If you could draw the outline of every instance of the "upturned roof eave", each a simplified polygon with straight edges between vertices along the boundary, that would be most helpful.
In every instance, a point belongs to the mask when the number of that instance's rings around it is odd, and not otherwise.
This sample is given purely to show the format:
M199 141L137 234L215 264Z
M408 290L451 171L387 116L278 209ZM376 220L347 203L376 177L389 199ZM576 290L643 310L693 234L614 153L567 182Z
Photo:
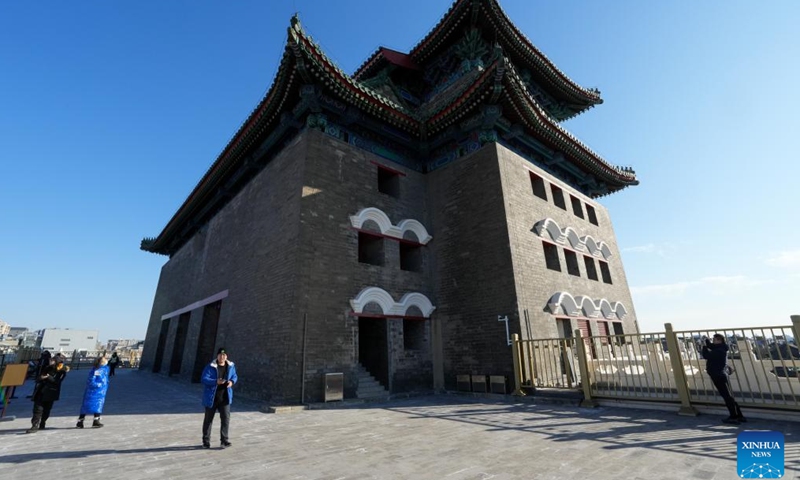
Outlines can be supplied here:
M469 11L473 4L488 14L488 20L497 27L506 31L508 35L500 35L497 41L502 41L504 50L510 50L515 45L523 46L519 54L527 59L526 63L529 68L539 72L551 86L562 93L556 97L567 97L576 103L585 105L581 108L576 107L575 115L603 102L598 90L582 87L566 75L523 34L510 20L496 0L456 0L437 24L408 54L419 64L424 64L424 60L436 52L439 46L447 43L445 39L456 32L456 25ZM358 75L368 67L376 53L356 71Z
M586 170L598 176L605 182L623 187L639 184L635 174L615 166L611 164L565 129L559 123L552 120L534 98L528 93L511 62L506 61L505 90L511 101L519 106L519 110L528 121L528 127L549 137L554 144L560 146L562 150L572 151L572 157Z
M448 102L446 107L434 112L426 119L426 131L433 133L446 127L453 119L466 117L464 108L475 109L473 98L492 88L491 83L501 81L506 92L511 92L509 100L517 104L520 110L529 111L537 117L527 116L526 127L532 132L543 133L550 138L552 143L562 150L577 152L578 155L570 155L576 165L596 175L605 182L623 187L638 184L635 175L611 164L552 119L529 93L520 80L512 63L507 58L500 58L491 63L480 75L476 76L473 82L460 90L458 95Z
M536 61L541 62L549 75L547 75L549 81L556 87L564 87L578 99L584 100L587 106L581 111L603 103L599 90L583 87L569 77L560 69L542 52L529 39L511 20L502 8L497 0L485 0L481 3L488 4L495 16L507 30L511 32L514 38L514 42L525 47L528 51L530 56Z
M141 249L152 253L169 254L169 240L178 233L177 231L191 217L192 213L202 207L202 200L210 194L212 190L218 186L220 180L236 160L233 154L236 147L242 143L255 125L260 113L264 113L271 105L271 100L281 95L290 85L283 81L288 73L294 66L294 57L291 50L291 35L289 35L279 67L270 88L258 104L251 112L216 159L201 178L187 197L157 237L142 239Z
M378 108L384 109L385 113L406 125L406 129L410 132L418 131L419 123L413 112L376 92L370 88L357 81L338 67L307 34L298 28L297 33L298 43L305 47L304 51L310 55L309 59L316 62L322 74L335 82L336 86L344 88L353 96L352 100L359 100Z
M238 163L258 139L265 129L273 124L280 113L286 111L285 101L287 93L295 82L295 77L301 75L296 71L298 62L309 62L324 78L312 81L324 85L342 100L403 129L415 136L424 128L436 130L436 125L444 116L449 117L450 113L437 112L425 120L360 83L345 73L328 58L317 44L304 33L297 20L293 19L289 32L283 56L274 80L268 92L246 119L167 224L156 238L147 238L142 241L141 250L170 255L175 236L179 235L197 213L203 209L228 175L237 168ZM605 173L604 177L626 185L638 183L634 176L629 175L610 165L555 122L548 115L528 93L515 71L510 61L504 59L502 66L509 71L501 75L507 81L515 81L512 91L516 92L516 101L522 102L531 114L528 119L535 121L531 126L544 126L544 131L550 133L557 142L581 152L590 169ZM466 86L447 108L451 113L460 111L471 93L480 90L490 74L495 73L500 64L496 60L486 72L478 76L473 84ZM463 1L459 0L450 8L449 15Z
M319 69L324 72L341 87L346 89L351 93L342 100L348 100L352 103L368 103L373 114L386 113L385 120L414 132L419 130L419 122L412 114L397 104L355 81L331 61L302 29L298 21L294 18L288 34L283 56L274 80L270 89L240 127L157 237L143 239L139 248L145 251L162 254L170 254L170 241L190 219L193 214L203 208L204 202L220 186L220 182L241 158L242 151L236 151L263 125L258 122L272 109L272 120L283 110L273 111L279 106L273 100L283 98L291 84L286 82L286 76L294 77L297 60L294 47L302 43L303 60L317 62Z

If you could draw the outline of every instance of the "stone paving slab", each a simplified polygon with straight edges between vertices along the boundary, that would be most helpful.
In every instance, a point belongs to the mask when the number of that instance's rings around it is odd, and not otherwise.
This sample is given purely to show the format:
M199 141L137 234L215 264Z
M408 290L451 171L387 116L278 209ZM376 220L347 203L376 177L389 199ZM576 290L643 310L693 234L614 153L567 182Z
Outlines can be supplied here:
M585 409L564 405L540 405L441 395L278 415L259 412L259 405L236 397L232 409L231 448L223 450L216 441L211 450L200 449L202 414L199 386L145 372L122 370L112 378L103 419L104 429L74 429L87 371L71 371L65 382L61 400L57 402L47 430L27 435L32 403L24 397L33 385L24 386L7 411L18 419L0 423L0 479L54 478L219 479L443 479L447 480L530 479L736 479L736 435L745 428L725 425L716 416L682 417L670 412L605 407ZM785 433L787 474L783 478L800 479L800 423L757 420L744 426L752 430L776 430Z

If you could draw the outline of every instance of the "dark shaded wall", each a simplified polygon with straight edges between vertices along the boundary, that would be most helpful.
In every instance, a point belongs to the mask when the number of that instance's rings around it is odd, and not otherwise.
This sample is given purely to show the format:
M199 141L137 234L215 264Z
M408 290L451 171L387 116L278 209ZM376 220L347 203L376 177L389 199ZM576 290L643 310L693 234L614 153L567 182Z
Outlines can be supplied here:
M433 247L435 296L438 302L436 314L441 325L445 388L455 389L456 374L493 375L512 375L513 371L510 348L507 344L505 325L497 320L498 315L508 315L512 322L517 316L516 296L497 147L493 142L479 150L429 174L428 192L430 201L432 220L437 236Z
M297 315L298 251L303 173L307 148L305 135L300 135L275 158L162 267L147 333L141 368L151 370L163 316L228 289L229 295L221 303L216 347L225 346L229 351L230 360L236 363L240 379L238 391L246 395L267 399L300 394L300 376L301 325ZM179 377L190 379L193 370L204 307L192 311ZM167 374L178 321L172 321L160 373Z
M404 219L414 219L422 223L433 237L431 245L437 241L436 232L431 229L427 205L425 176L317 131L309 131L308 136L308 156L300 216L301 242L299 246L299 312L308 314L306 361L306 399L322 399L324 373L345 372L345 396L355 396L357 385L356 365L359 351L358 319L350 315L352 311L349 301L367 287L379 287L386 291L398 302L405 293L420 292L434 301L428 273L431 261L430 246L422 247L422 272L401 271L399 241L385 237L383 266L358 263L358 231L351 226L350 218L364 208L373 207L382 210L395 225ZM407 375L410 370L427 379L419 382L432 389L430 349L422 353L404 354L401 331L398 340L387 333L386 346L377 342L374 348L389 348L389 370L396 375ZM378 190L378 164L404 173L399 180L399 196L395 198ZM396 392L395 378L390 378L387 387ZM397 388L410 388L407 381Z

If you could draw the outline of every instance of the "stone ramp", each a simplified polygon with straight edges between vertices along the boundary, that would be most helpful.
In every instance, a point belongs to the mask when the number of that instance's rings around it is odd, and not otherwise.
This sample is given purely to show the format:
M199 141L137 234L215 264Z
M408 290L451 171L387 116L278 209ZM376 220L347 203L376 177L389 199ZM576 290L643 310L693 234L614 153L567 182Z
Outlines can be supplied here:
M566 405L541 405L445 395L404 399L331 410L309 410L290 415L261 414L255 404L234 399L231 430L232 448L222 450L214 440L212 450L199 449L201 423L200 386L143 372L120 370L111 383L104 416L105 428L78 430L74 427L87 371L70 372L61 401L57 402L47 431L26 435L32 403L24 398L26 385L8 409L18 420L0 423L0 478L77 478L208 479L224 478L283 479L555 479L570 478L617 479L736 478L736 436L743 428L723 425L716 416L683 417L667 412L603 407L589 410ZM787 467L795 468L782 478L800 478L800 425L792 422L754 421L745 428L783 431L786 438Z

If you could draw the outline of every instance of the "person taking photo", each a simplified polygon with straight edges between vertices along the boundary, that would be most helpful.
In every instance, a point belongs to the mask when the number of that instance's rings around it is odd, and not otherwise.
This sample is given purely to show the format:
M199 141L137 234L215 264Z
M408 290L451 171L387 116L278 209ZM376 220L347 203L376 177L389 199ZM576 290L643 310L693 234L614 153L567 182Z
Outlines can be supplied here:
M729 348L723 335L719 334L713 334L713 341L707 338L704 339L705 343L702 349L702 355L707 361L706 370L717 390L722 397L729 411L729 417L723 419L723 423L735 424L739 424L746 421L737 402L734 400L730 386L728 373L726 367Z

